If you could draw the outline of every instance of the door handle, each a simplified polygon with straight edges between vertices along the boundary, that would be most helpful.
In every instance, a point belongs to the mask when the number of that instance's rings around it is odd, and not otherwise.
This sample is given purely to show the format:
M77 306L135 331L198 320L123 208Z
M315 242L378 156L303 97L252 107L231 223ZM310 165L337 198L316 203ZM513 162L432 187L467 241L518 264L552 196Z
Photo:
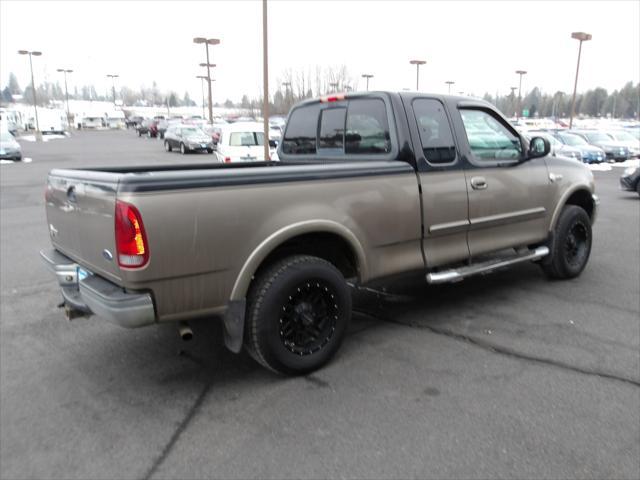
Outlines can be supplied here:
M483 177L472 177L470 182L473 189L478 190L482 190L487 189L488 185L485 178Z

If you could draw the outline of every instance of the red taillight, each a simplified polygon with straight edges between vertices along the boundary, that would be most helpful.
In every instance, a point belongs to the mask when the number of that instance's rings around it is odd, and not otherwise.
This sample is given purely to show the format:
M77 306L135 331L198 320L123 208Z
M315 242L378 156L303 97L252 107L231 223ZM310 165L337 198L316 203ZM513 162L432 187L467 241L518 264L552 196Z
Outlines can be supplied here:
M148 244L144 227L140 213L134 206L117 200L115 211L115 233L117 257L119 266L127 268L140 268L147 264L149 257L149 253Z
M224 163L229 163L231 162L231 158L229 157L225 157L224 161L226 162Z
M320 102L323 103L334 102L341 101L345 99L345 94L335 94L333 95L325 96L320 98Z

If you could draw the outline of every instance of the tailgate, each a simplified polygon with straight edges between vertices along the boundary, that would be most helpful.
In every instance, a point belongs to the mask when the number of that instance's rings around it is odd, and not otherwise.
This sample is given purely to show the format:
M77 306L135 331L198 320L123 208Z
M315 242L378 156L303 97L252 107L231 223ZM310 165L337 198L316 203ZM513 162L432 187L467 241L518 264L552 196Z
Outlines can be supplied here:
M49 174L46 196L46 212L49 231L52 243L55 248L91 271L115 281L120 280L120 272L116 259L114 225L114 215L119 174L76 170L54 170Z

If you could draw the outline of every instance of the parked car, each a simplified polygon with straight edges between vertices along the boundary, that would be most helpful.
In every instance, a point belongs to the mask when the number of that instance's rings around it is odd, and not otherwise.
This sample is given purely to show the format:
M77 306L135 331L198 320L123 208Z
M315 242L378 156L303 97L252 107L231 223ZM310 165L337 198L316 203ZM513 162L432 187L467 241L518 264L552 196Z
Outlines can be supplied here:
M606 155L603 149L590 144L583 138L581 136L563 131L557 131L552 133L553 137L565 145L578 149L581 153L582 162L590 164L598 164L606 161Z
M631 191L636 191L640 196L640 167L628 167L624 172L620 179L620 186L622 190Z
M582 154L579 149L562 143L550 133L546 131L534 130L529 130L526 135L529 138L536 136L542 137L548 140L551 145L551 153L554 155L558 155L563 156L577 160L582 162Z
M346 335L352 309L350 284L360 285L421 271L427 284L454 282L518 263L536 261L550 278L576 278L588 264L598 203L592 173L583 163L550 155L550 144L544 137L523 138L492 105L482 100L407 92L337 94L300 103L292 109L278 153L282 162L256 162L252 164L195 164L180 166L129 166L83 169L54 169L49 173L44 204L53 248L40 253L60 284L67 316L95 314L128 328L180 321L183 334L190 334L187 319L220 317L227 347L237 353L244 347L262 366L286 374L303 374L321 367L333 357ZM259 141L254 129L224 130L223 139L235 132L240 148ZM490 309L479 296L475 300L479 309Z
M169 121L167 120L162 119L157 122L156 131L157 129L157 136L159 136L163 140L164 136L169 124Z
M87 129L100 128L104 126L104 123L102 117L92 116L84 116L81 121L81 126L83 129Z
M635 138L632 134L627 131L623 130L612 130L605 133L613 140L620 144L625 146L629 148L632 157L640 157L640 139Z
M628 160L631 156L631 152L629 148L623 144L614 140L604 132L596 130L569 130L569 133L581 136L584 139L589 143L603 149L608 160L621 161Z
M212 138L201 129L194 126L181 124L183 125L171 125L164 134L164 147L167 152L171 152L174 148L178 149L182 154L186 154L190 152L201 151L205 151L212 154L214 149Z
M7 130L0 130L0 159L5 160L22 161L22 152L20 144L16 140L14 136Z
M139 116L130 116L132 117L127 117L125 120L125 124L127 128L135 128L140 124L141 124L144 119L143 117Z
M224 124L218 124L214 123L212 126L208 124L203 126L202 129L205 133L211 137L214 145L216 147L219 141L221 132Z
M278 143L281 141L282 135L282 128L278 125L271 124L269 127L269 139L274 141Z
M260 162L264 161L264 124L256 122L235 122L222 127L216 150L216 155L218 160L223 163L248 162ZM269 146L275 151L275 142Z
M139 137L145 135L150 138L155 138L158 134L157 124L158 126L158 120L152 119L144 119L141 124L136 127L137 132Z

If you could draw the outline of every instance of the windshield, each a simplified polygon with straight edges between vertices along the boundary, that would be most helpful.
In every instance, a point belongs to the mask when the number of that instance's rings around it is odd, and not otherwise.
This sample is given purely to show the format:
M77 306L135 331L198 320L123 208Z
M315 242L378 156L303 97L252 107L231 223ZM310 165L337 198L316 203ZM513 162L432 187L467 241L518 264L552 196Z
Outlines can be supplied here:
M206 134L201 129L193 127L189 127L187 128L182 128L181 133L182 131L182 135L187 136L193 136L197 135L202 136L206 136Z
M561 134L560 137L564 142L565 143L571 146L579 146L586 145L587 143L583 138L576 135L570 134Z
M264 145L264 134L261 132L233 132L230 136L229 146L260 146Z
M637 139L630 134L626 132L612 132L614 133L610 133L610 136L619 141L632 141L637 142Z
M0 141L8 143L11 143L14 139L14 137L7 131L4 131L0 132Z
M610 137L603 133L595 132L591 133L585 133L585 135L589 141L593 142L596 141L604 142L611 141Z

